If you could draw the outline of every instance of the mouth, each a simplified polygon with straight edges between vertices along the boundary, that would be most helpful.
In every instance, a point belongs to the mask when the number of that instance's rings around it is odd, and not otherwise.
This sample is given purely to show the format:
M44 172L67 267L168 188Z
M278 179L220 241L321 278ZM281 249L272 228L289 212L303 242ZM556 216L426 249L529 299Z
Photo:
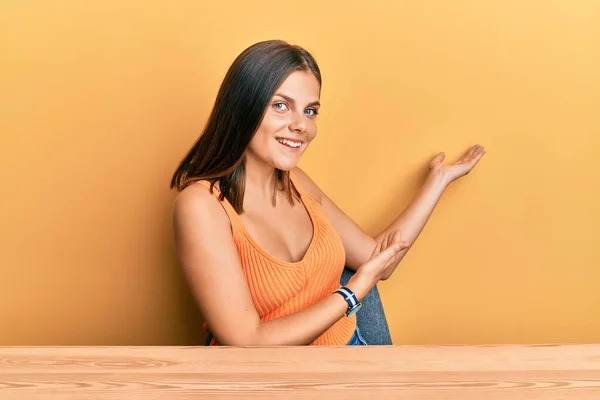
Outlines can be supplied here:
M277 142L284 146L285 147L291 150L296 150L300 148L303 144L304 142L300 140L292 139L288 138L276 137Z

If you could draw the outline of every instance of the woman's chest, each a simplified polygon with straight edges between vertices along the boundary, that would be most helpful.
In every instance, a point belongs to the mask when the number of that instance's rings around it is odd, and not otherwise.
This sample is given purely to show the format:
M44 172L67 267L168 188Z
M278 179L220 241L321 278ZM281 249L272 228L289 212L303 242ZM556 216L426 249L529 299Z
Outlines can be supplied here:
M257 246L276 260L280 260L284 263L294 263L303 261L315 238L318 229L312 210L298 202L293 205L281 204L277 207L250 207L240 218L248 236Z
M330 224L322 209L311 210L308 221L296 220L292 218L285 221L274 221L274 216L267 215L250 222L263 222L251 231L253 225L248 224L246 228L235 233L235 240L240 256L244 273L254 302L261 316L267 316L285 309L294 309L294 304L303 305L314 303L327 295L338 286L345 263L345 252L340 237ZM292 243L296 243L302 247L293 259L284 259L285 256L290 254L288 247ZM280 231L284 235L287 242L276 237ZM272 242L266 239L272 234ZM292 241L294 237L298 239L297 243ZM308 238L307 231L312 237Z

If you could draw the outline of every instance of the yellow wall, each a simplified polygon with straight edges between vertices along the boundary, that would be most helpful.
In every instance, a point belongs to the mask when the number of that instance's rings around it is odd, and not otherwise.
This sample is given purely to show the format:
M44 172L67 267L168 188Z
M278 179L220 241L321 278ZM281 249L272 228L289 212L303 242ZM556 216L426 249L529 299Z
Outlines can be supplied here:
M600 220L600 111L600 4L593 0L572 1L348 2L294 1L290 2L116 1L70 1L5 1L0 8L1 57L0 222L0 344L201 344L201 321L179 271L172 241L170 176L179 161L200 132L224 73L237 54L255 41L278 37L304 46L315 54L324 76L319 135L300 164L344 210L371 234L384 227L406 204L421 183L428 159L441 150L452 160L474 143L484 144L488 153L474 171L449 188L422 234L393 277L380 285L395 344L458 343L600 342L600 258L596 233Z

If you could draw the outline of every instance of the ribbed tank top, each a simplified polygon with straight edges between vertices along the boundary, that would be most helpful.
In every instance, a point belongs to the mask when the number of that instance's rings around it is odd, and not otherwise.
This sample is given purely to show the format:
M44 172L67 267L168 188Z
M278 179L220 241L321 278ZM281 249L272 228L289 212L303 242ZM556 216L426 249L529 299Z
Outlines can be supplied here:
M333 293L340 285L340 280L345 264L345 251L341 239L329 221L321 204L310 196L299 183L290 171L291 182L297 190L313 224L313 237L303 258L297 262L287 262L276 258L268 253L256 243L245 228L241 218L225 197L220 203L227 213L231 223L233 239L238 251L242 269L254 304L262 322L280 318L303 310L319 302ZM356 325L356 316L348 317L344 316L309 345L346 345L353 335ZM214 336L209 345L219 345ZM219 191L215 185L213 194L218 198ZM205 321L203 328L210 333L210 328ZM200 181L205 187L210 187L210 182Z

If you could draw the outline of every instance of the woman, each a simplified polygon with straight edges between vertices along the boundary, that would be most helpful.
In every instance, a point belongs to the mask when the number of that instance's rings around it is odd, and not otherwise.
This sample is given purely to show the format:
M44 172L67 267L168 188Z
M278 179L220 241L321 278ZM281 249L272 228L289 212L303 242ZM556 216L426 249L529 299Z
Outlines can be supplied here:
M376 237L369 236L336 206L332 201L296 164L317 133L317 117L320 105L321 75L315 59L305 50L282 41L264 41L249 47L238 56L226 74L205 129L178 167L171 181L171 187L179 191L173 206L174 232L178 256L200 310L206 319L205 328L213 337L210 345L327 345L366 344L357 329L355 313L360 311L360 301L381 280L388 279L421 231L445 187L459 177L467 174L484 154L483 147L475 146L453 165L442 166L443 153L438 154L430 163L430 175L419 194L407 208L386 230ZM344 288L339 283L344 265L356 271Z

